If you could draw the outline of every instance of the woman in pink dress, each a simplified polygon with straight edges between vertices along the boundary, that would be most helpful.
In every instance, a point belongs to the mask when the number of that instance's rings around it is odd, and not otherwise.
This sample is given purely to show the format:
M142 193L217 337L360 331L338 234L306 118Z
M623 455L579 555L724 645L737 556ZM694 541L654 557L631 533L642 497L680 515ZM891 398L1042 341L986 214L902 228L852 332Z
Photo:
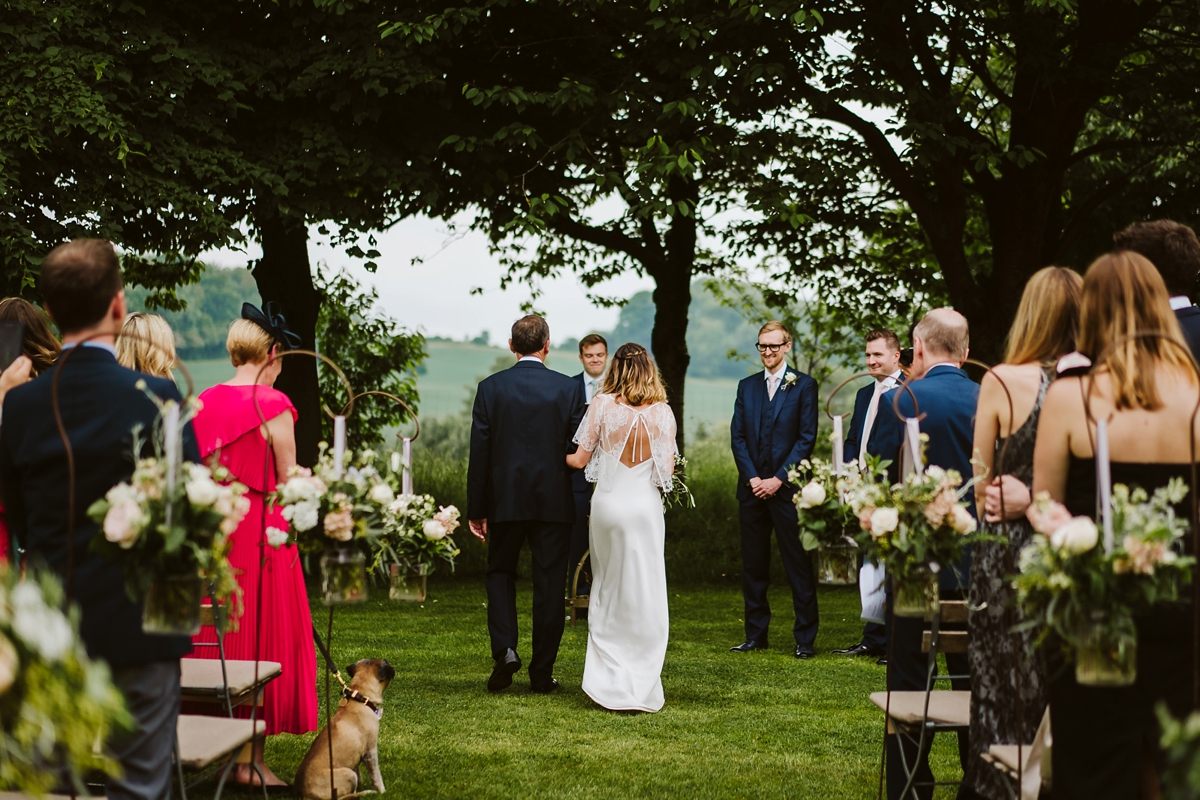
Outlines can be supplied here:
M291 543L278 548L266 544L265 528L288 529L278 510L267 508L264 521L264 500L295 464L294 423L298 414L287 396L272 387L282 367L278 359L262 370L262 366L280 349L290 349L289 333L278 316L268 317L250 304L243 305L243 318L232 322L226 344L236 373L230 381L208 389L199 395L202 405L193 423L203 459L215 457L249 490L250 510L232 536L231 564L239 573L243 609L236 632L227 632L224 639L227 659L278 661L282 666L282 675L267 685L261 714L268 735L282 733L303 734L317 729L316 660L309 603L298 553ZM261 748L255 755L269 785L286 785L262 764ZM235 780L258 783L248 764L242 764ZM218 658L217 648L197 648L193 657ZM215 631L207 627L194 641L215 643ZM264 432L269 431L273 445L268 445ZM261 612L262 631L256 627Z

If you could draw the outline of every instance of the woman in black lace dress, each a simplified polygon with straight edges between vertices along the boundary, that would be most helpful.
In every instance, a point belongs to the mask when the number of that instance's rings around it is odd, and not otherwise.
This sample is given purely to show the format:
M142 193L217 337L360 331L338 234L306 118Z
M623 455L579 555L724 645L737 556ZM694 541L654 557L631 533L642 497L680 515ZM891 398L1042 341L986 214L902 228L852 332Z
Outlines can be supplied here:
M978 460L977 474L990 476L976 484L976 498L985 533L1002 537L1007 541L983 542L973 546L969 596L970 664L972 700L969 759L960 798L973 797L1006 800L1011 797L1006 778L980 757L993 744L1031 743L1047 703L1046 679L1042 661L1033 646L1033 632L1014 634L1011 629L1022 620L1013 602L1008 576L1016 572L1016 558L1033 533L1023 515L1031 499L1034 447L1042 402L1053 375L1053 365L1064 354L1075 349L1082 278L1071 269L1048 267L1035 274L1027 283L1009 336L1005 359L982 382L975 426L974 445Z
M1064 503L1073 515L1095 516L1096 503L1093 419L1108 419L1112 481L1153 491L1174 477L1189 478L1191 427L1198 389L1194 366L1157 270L1143 257L1128 251L1105 255L1092 264L1084 280L1078 349L1097 362L1090 377L1058 379L1048 390L1042 409L1034 457L1034 489ZM1131 687L1103 688L1077 685L1072 664L1062 662L1052 644L1047 651L1052 736L1053 798L1076 800L1128 800L1159 797L1160 733L1153 707L1163 700L1177 717L1192 708L1192 632L1189 588L1183 601L1157 604L1150 613L1137 617L1137 679ZM1177 512L1187 516L1195 487ZM1170 340L1128 337L1133 332L1158 335Z

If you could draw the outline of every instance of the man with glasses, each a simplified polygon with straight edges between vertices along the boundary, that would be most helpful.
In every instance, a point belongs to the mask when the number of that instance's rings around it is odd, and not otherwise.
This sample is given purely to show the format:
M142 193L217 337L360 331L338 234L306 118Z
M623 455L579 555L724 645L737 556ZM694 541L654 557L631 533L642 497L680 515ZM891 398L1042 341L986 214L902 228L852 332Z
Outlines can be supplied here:
M793 597L795 656L800 659L813 658L818 625L818 612L812 556L804 550L799 540L797 512L792 499L797 487L787 483L788 468L811 456L818 428L818 388L815 379L788 367L785 360L793 345L790 335L781 322L771 321L761 328L756 346L765 369L739 382L731 428L731 446L739 474L737 491L742 542L745 642L731 649L734 653L767 649L770 612L767 597L770 568L770 536L774 529Z

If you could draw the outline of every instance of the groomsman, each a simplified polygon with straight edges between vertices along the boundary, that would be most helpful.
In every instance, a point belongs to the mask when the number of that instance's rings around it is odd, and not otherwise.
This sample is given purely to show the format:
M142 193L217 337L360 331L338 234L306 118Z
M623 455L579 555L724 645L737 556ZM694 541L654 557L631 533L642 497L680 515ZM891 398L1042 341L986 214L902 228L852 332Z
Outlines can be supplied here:
M930 311L913 330L913 359L909 386L921 413L920 430L929 437L925 453L928 464L958 471L966 481L971 475L975 410L980 389L961 368L969 353L969 332L967 320L954 310L943 308ZM890 691L926 689L926 655L921 652L924 620L896 617L889 631L891 642ZM905 427L893 413L882 413L895 399L899 412L906 417L914 416L913 399L906 390L892 389L881 397L879 413L867 448L869 453L899 462L898 454L904 442ZM929 783L934 779L928 763L928 744L923 752L892 734L887 737L887 780L889 800L898 800L906 782L902 764L917 764L916 783ZM940 592L942 599L962 599L967 587L970 569L970 549L959 564L943 565L939 574ZM946 654L947 667L952 675L966 675L969 669L965 654ZM961 765L967 768L968 734L964 732L958 734ZM970 691L969 680L952 680L953 689ZM974 516L974 503L966 506ZM901 745L905 751L903 760L900 751ZM898 465L892 478L898 477Z
M1170 296L1170 304L1175 313L1187 341L1195 357L1200 361L1200 309L1192 301L1200 271L1200 242L1191 227L1169 220L1156 220L1133 223L1113 236L1114 244L1118 249L1134 251L1150 260L1158 270L1163 278Z
M862 464L867 454L867 446L879 412L892 414L890 406L880 409L880 399L884 393L898 385L902 375L900 365L901 345L896 333L888 329L871 330L867 335L865 352L867 369L875 381L861 388L856 395L853 414L844 444L844 462L855 460ZM884 663L887 638L885 625L875 622L866 622L860 642L847 648L834 650L833 654L857 656L864 655L874 656Z
M787 482L788 469L811 455L816 439L818 420L818 386L814 379L787 366L785 360L792 347L792 338L781 322L771 321L761 328L756 345L765 370L739 382L731 428L731 446L739 474L737 491L741 532L745 613L745 641L730 651L743 652L767 649L770 612L767 597L770 567L770 536L774 529L793 597L795 656L804 660L815 656L814 644L818 628L818 609L812 556L800 544L796 509L792 499L797 488Z
M100 529L85 512L115 484L131 479L133 427L152 430L159 411L138 385L143 380L147 389L163 400L181 401L175 382L138 373L121 366L115 359L115 339L127 313L118 260L111 242L83 238L55 248L42 262L39 283L45 310L61 331L63 352L57 364L29 383L13 389L6 395L0 449L0 475L9 526L31 564L43 563L73 586L73 600L81 612L80 633L90 656L106 661L133 717L135 729L107 743L121 765L123 775L107 779L107 798L158 800L171 795L171 769L180 699L180 657L192 650L188 636L145 635L141 625L142 608L127 597L123 569L90 551L90 543ZM60 413L73 448L76 477L72 543L68 541L68 463L53 411L52 385L57 375ZM186 460L200 461L190 424L183 441Z
M589 549L589 523L590 507L594 486L585 479L585 470L578 470L572 473L576 517L572 534L567 576L568 593L580 560ZM584 391L586 404L590 404L594 396L600 393L603 385L608 356L607 343L603 336L590 333L579 342L579 359L585 371L574 377L580 381ZM585 595L590 592L590 581L586 578L590 573L590 558L580 573L580 579L577 589L578 594ZM587 608L579 609L579 618L587 619Z

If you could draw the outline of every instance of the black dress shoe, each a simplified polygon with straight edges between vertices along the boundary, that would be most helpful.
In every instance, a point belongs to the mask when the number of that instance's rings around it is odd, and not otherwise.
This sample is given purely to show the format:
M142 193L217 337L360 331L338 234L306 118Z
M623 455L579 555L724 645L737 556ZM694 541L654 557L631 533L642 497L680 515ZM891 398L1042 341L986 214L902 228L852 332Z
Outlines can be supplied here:
M879 656L883 655L882 650L871 647L860 641L860 642L848 648L832 650L832 654L838 655L855 656Z
M814 658L816 654L813 647L806 645L797 645L794 654L797 659L809 659Z
M487 689L492 692L497 692L509 687L513 681L512 676L522 667L522 662L514 650L510 648L499 658L495 662L493 671L487 682Z
M558 690L562 687L556 679L551 678L547 683L531 684L530 690L535 693L542 694L549 694Z
M730 647L730 652L748 652L768 649L766 642L759 642L752 640L748 640L739 645L731 648Z
M877 659L876 664L882 666L888 666L888 660L886 656L885 657L881 657Z

